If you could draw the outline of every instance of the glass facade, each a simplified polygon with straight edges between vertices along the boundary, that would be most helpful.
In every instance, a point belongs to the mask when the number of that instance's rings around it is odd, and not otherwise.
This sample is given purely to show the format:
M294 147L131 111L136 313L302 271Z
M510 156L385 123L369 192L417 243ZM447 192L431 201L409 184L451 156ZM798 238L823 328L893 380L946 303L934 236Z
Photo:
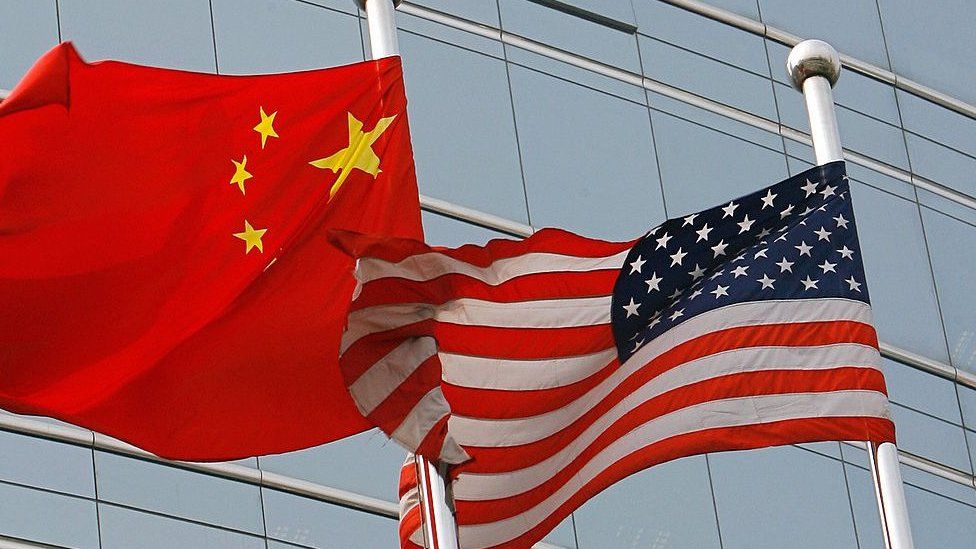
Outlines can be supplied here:
M705 0L720 11L706 14L657 0L415 0L403 3L398 19L421 194L514 222L507 226L424 212L427 239L434 244L456 245L504 236L513 225L559 226L594 237L630 239L662 221L750 192L806 168L814 157L802 134L809 131L801 96L788 85L783 68L789 48L762 24L793 35L826 39L843 53L971 104L976 102L970 63L976 8L961 0L934 5L906 0ZM917 547L966 548L976 539L976 294L971 290L976 246L976 111L961 113L887 82L845 69L835 91L841 137L851 156L852 191L898 433L909 509ZM377 432L364 433L333 445L203 468L162 462L65 424L0 413L0 545L87 548L396 547L396 483L404 452ZM564 548L863 548L883 546L866 451L858 443L825 443L684 458L634 475L591 500L553 531L545 542ZM86 59L111 58L182 69L229 74L288 71L361 61L369 52L366 20L351 0L0 0L0 88L11 89L38 56L60 40L72 40Z

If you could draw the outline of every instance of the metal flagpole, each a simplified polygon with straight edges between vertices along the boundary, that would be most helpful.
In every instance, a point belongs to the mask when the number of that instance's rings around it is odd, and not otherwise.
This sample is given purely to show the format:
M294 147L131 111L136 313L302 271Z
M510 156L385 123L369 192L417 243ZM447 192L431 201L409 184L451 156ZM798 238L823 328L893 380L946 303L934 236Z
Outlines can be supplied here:
M423 513L425 538L430 549L458 549L457 530L450 493L447 487L445 470L440 470L436 464L420 456L415 456L417 466L419 491ZM370 39L371 54L373 59L399 55L395 17L395 9L401 0L355 0L356 4L366 12Z
M806 40L796 45L791 51L787 60L787 70L794 86L803 93L809 118L813 146L818 165L844 159L837 125L832 94L832 87L840 76L841 66L839 55L829 44L818 40ZM896 446L889 441L879 445L868 442L868 449L878 506L887 549L914 549Z

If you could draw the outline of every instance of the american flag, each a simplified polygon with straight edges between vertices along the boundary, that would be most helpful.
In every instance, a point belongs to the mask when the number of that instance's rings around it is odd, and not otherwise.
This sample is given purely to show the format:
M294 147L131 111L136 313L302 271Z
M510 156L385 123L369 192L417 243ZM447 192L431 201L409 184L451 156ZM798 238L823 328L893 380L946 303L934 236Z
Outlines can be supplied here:
M522 241L497 240L484 245L438 250L417 242L336 235L336 243L359 258L356 289L339 362L354 400L374 424L412 451L450 463L460 542L463 547L529 547L582 503L616 481L653 464L700 453L827 440L890 441L894 438L844 166L838 162L814 168L763 190L698 213L670 220L633 242L609 243L547 228Z

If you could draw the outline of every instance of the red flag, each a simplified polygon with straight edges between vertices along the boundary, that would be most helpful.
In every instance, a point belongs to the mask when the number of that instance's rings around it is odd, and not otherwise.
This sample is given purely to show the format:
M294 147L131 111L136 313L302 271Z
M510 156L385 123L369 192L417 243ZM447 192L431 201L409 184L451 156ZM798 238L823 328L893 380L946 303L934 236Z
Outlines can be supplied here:
M120 438L167 458L219 460L291 450L334 440L369 428L348 395L337 366L339 341L354 283L351 260L326 241L325 233L334 228L418 238L422 233L399 58L391 58L330 69L265 76L216 76L111 62L85 63L70 44L61 44L42 57L0 108L0 299L0 407L18 413L48 415Z

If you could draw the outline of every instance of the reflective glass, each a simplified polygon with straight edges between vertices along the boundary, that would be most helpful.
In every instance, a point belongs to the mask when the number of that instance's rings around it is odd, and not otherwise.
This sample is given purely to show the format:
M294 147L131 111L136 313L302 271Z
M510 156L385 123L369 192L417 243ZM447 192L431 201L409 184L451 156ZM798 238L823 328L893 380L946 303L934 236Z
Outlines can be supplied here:
M844 148L861 153L875 159L907 170L909 166L905 143L901 128L868 116L838 104L835 111L841 138ZM778 82L775 88L782 123L805 133L809 133L809 120L803 99L794 89Z
M504 59L504 48L501 42L495 38L490 38L442 24L420 17L398 11L397 16L398 36L408 33L416 34L448 44L493 56L499 59ZM369 52L369 31L367 21L362 19L362 28L366 51ZM497 16L492 26L497 27ZM410 57L405 54L405 58Z
M723 115L711 112L699 107L653 92L648 92L648 103L653 110L659 111L718 131L765 147L777 151L784 150L783 138L777 133L767 131Z
M92 453L90 449L29 436L0 431L0 480L30 485L81 496L94 497L94 477L92 465Z
M720 546L706 460L704 456L695 456L658 465L620 481L584 504L575 514L580 546L586 548L648 547L702 549Z
M399 473L406 452L378 430L372 430L328 444L290 453L260 457L261 470L273 472L390 501L397 500Z
M412 3L434 9L497 28L499 25L497 4L495 0L414 0Z
M899 90L897 92L899 105L905 128L912 132L922 135L942 144L972 155L976 155L976 125L972 119L912 94Z
M234 74L285 72L333 66L363 61L363 54L358 17L295 1L284 2L273 0L213 0L214 29L216 38L218 67L221 73Z
M511 69L512 89L531 221L534 226L559 226L589 236L611 239L629 239L641 234L664 219L647 108L513 65Z
M892 69L898 74L959 98L971 104L976 103L976 72L972 71L973 48L972 34L976 24L976 13L970 0L941 0L937 6L915 0L878 0L884 26L885 36Z
M965 472L972 472L965 434L961 427L892 403L890 407L895 424L899 449L912 453Z
M412 34L400 33L400 44L403 54L410 123L419 186L422 193L521 222L527 221L526 209L511 101L504 62L493 58Z
M954 383L950 381L922 371L889 359L883 359L883 369L889 397L892 401L925 413L933 415L950 422L961 425L961 416Z
M971 283L974 279L974 267L973 252L976 248L976 227L933 211L927 208L922 209L932 266L938 286L943 315L953 366L976 373L976 298Z
M98 526L95 503L91 500L55 494L0 482L0 535L9 536L58 546L78 548L95 548L99 547Z
M921 548L958 548L971 547L976 535L976 509L972 506L906 484L905 492L915 546Z
M976 390L961 385L957 385L957 389L964 423L967 429L976 430Z
M36 0L10 0L0 3L0 52L3 52L0 67L0 88L11 90L23 75L43 53L58 43L58 31L55 0L51 0L44 2Z
M314 4L355 15L359 15L359 10L355 2L351 2L346 0L295 0L305 3Z
M654 39L639 36L644 73L654 79L763 117L770 120L776 120L776 109L770 80L740 69L670 45Z
M852 180L851 190L864 264L870 292L875 324L882 340L934 359L944 361L948 359L937 301L917 206L913 203Z
M630 0L562 0L567 4L580 8L584 10L610 18L620 22L632 25L634 24L634 11Z
M676 217L719 204L777 182L786 177L786 161L782 152L774 151L666 114L652 112L654 131L669 217Z
M259 487L217 477L99 451L95 460L99 500L116 503L258 534L263 532Z
M398 521L391 519L277 491L264 489L263 493L268 537L309 547L335 549L350 549L398 547Z
M576 541L577 537L574 529L573 516L571 515L558 524L552 531L543 538L543 542L555 545L561 548L568 549L577 549L577 545Z
M728 25L663 2L643 0L634 2L640 33L680 47L689 49L712 58L761 75L769 75L769 66L762 38ZM646 72L655 60L642 57L642 62ZM720 80L720 75L704 74L703 79L715 78ZM716 70L712 67L704 70Z
M963 483L941 477L934 474L917 469L908 465L902 464L901 471L904 483L925 490L929 490L945 497L971 505L976 505L976 493L971 483Z
M868 470L849 464L844 465L854 518L859 547L863 549L886 547L882 535L880 519L872 476ZM844 447L845 456L848 452L849 447ZM866 452L860 451L863 455L866 461Z
M432 245L455 247L467 244L483 244L495 238L515 238L504 234L440 215L422 211L422 219L424 228L425 242Z
M641 104L646 104L646 93L640 82L640 76L636 74L627 82L588 70L524 49L506 44L506 55L510 64L530 68L563 80L606 93Z
M209 3L196 0L174 0L166 2L131 2L124 0L59 0L62 39L74 41L81 55L89 61L109 58L143 64L212 73L216 70Z
M763 22L804 38L817 38L828 42L839 51L882 67L888 67L881 25L875 0L822 0L815 2L803 0L759 0Z
M636 73L640 73L640 64L635 39L633 35L546 7L522 0L499 0L502 28L509 32L526 37Z
M176 519L118 507L109 504L99 503L98 507L102 549L131 549L135 547L142 549L200 548L215 549L265 549L265 541L262 537L186 522Z
M976 158L943 146L926 138L906 132L907 143L914 173L935 181L943 185L959 190L972 196L976 194L976 181L970 175L976 171Z
M731 452L709 455L723 549L750 548L855 548L857 543L842 462L793 447L778 447L760 450Z

